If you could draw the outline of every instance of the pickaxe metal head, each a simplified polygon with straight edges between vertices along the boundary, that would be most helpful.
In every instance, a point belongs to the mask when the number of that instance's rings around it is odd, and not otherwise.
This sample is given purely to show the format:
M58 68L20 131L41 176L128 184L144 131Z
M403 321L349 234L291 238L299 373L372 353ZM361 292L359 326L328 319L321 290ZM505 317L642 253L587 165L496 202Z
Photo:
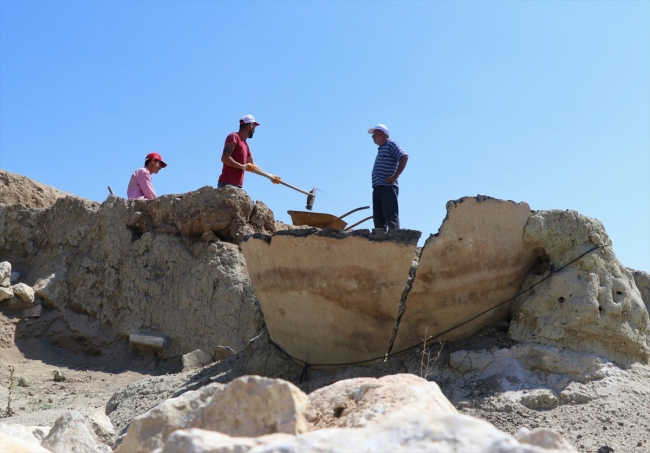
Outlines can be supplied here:
M311 211L313 207L316 195L316 189L314 186L311 192L310 191L307 198L307 202L306 209Z

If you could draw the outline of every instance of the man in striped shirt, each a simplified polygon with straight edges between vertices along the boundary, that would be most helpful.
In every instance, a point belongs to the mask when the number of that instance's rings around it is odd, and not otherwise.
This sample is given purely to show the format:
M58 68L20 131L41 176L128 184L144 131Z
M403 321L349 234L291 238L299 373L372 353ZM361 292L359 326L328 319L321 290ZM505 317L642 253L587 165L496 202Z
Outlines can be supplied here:
M372 135L374 143L378 146L378 151L372 171L373 203L373 217L375 228L386 230L400 228L399 221L398 198L398 179L407 164L408 157L397 143L389 139L389 130L384 124L378 124L367 131Z

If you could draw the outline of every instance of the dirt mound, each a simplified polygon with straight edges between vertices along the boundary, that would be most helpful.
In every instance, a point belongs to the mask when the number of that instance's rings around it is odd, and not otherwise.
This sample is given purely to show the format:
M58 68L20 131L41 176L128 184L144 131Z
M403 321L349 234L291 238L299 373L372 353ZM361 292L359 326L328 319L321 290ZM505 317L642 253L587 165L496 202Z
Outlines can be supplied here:
M261 202L256 203L241 189L230 187L219 189L206 187L187 194L162 196L152 201L131 201L111 196L102 204L69 197L59 199L50 209L35 209L19 205L0 205L0 253L20 274L21 282L33 287L43 310L41 317L23 319L17 326L17 337L43 337L57 346L97 354L122 354L131 333L153 333L165 339L165 347L157 353L164 358L176 357L198 348L211 352L218 345L227 345L238 351L260 328L261 316L242 254L237 244L245 235L253 233L273 233L275 224L272 212Z
M52 187L33 180L19 174L13 173L0 169L0 204L22 204L23 206L35 208L46 208L52 206L59 198L68 197L81 198L72 194L64 192Z

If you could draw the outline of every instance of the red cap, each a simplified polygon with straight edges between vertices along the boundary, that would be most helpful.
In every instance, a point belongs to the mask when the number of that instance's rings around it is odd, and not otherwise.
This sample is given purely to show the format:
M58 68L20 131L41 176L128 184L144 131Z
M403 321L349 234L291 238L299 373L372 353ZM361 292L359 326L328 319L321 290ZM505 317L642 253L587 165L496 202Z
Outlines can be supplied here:
M156 160L160 161L161 165L161 168L165 168L167 165L163 160L160 154L153 152L151 153L150 153L146 156L146 160L156 159Z

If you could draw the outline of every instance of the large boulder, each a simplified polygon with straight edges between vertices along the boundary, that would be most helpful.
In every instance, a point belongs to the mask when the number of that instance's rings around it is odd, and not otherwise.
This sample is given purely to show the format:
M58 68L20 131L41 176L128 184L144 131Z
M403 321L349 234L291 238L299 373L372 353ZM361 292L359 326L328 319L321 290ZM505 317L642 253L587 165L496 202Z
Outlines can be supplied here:
M457 410L442 393L437 384L411 374L396 374L377 379L371 378L360 378L344 380L315 391L308 396L310 401L306 416L312 430L333 427L360 427L379 423L397 412L407 409L427 413L435 413L458 414Z
M348 452L366 452L370 453L397 452L409 453L420 452L459 452L504 453L576 453L575 449L560 437L549 441L548 436L522 436L522 442L484 421L468 416L455 414L423 413L406 411L381 423L361 428L332 428L313 431L296 436L288 436L248 438L235 437L228 439L222 435L214 436L198 430L176 431L160 453L194 452L192 453L238 452L253 451L257 453L293 453L314 452L325 453ZM547 448L535 444L532 442L551 443L557 448ZM178 449L179 445L183 445L185 449ZM213 441L215 448L210 448Z
M309 401L308 397L299 389L291 383L277 379L271 379L258 376L244 376L234 380L216 391L210 401L203 407L196 411L188 421L187 427L208 429L233 436L250 437L276 433L298 434L307 431L305 414Z
M215 383L166 401L134 419L116 453L143 453L161 447L171 433L177 429L196 428L215 431L232 436L243 437L252 437L275 433L298 434L306 431L305 413L308 403L308 397L291 383L285 381L254 376L243 376L225 385Z
M650 362L650 320L647 309L635 284L633 276L616 258L609 239L601 222L572 211L554 211L538 211L530 219L525 229L524 240L548 262L547 269L529 275L524 282L523 288L532 288L513 305L509 334L515 341L544 343L581 351L592 352L624 365L635 361Z
M291 435L279 433L255 437L232 437L225 434L207 430L194 428L183 430L178 430L172 433L167 439L160 453L244 453L256 446L279 440L289 440L294 438Z
M175 398L171 398L158 405L137 417L132 421L122 442L116 450L116 453L147 453L162 446L167 437L173 432L186 426L188 418L197 410L204 406L217 390L223 388L222 384L215 383L203 387L198 390L186 392Z

